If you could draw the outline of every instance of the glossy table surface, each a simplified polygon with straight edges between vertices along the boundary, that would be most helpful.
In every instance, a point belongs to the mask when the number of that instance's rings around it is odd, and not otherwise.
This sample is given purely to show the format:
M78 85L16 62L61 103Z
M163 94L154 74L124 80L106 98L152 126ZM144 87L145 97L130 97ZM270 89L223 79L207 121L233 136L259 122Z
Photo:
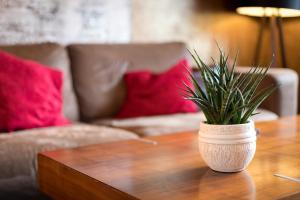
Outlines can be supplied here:
M198 151L197 131L144 138L140 140L134 140L109 143L68 150L58 150L39 154L39 180L41 190L56 199L144 199L148 200L167 199L183 200L198 199L300 199L300 183L273 176L277 173L300 178L300 117L288 117L275 121L255 123L260 132L257 141L257 150L253 160L245 171L237 173L220 173L212 171L202 160Z

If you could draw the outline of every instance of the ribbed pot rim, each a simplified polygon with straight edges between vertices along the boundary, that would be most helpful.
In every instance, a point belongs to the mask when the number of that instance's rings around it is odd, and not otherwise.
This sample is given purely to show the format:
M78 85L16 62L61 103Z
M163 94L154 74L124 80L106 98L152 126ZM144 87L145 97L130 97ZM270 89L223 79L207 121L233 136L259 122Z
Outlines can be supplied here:
M212 126L219 127L234 127L249 126L250 124L254 124L253 120L249 120L247 123L239 124L231 124L227 125L215 124L208 124L204 121L200 121L200 125L205 126L214 127Z
M199 136L199 141L202 142L220 144L231 144L244 143L256 141L256 133L254 123L253 121L249 121L249 122L244 124L224 125L219 125L207 124L202 122L200 123Z
M245 132L254 131L255 131L254 124L254 122L253 121L249 121L248 123L243 124L225 125L220 125L208 124L201 122L200 123L199 131L205 133L205 134L218 135L225 135L240 134Z
M251 137L238 139L221 139L209 138L205 138L199 137L199 143L203 143L214 144L223 145L236 144L240 144L256 142L256 136Z

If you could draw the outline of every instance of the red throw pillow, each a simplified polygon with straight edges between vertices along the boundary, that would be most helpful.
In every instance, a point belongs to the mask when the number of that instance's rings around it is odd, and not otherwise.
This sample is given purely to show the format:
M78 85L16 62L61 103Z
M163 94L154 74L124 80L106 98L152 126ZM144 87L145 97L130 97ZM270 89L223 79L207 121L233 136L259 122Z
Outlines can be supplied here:
M0 132L8 132L25 129L52 126L69 124L69 121L63 117L62 112L62 72L48 68L35 62L21 59L7 53L0 51Z
M178 113L194 112L198 111L196 105L191 101L185 100L182 96L181 88L183 88L183 82L188 83L190 82L186 79L185 67L188 67L188 63L186 59L183 59L173 66L167 71L163 73L159 74L155 74L148 71L129 72L125 74L124 79L127 89L127 96L123 105L120 111L116 117L119 118L126 118L144 116L158 115Z

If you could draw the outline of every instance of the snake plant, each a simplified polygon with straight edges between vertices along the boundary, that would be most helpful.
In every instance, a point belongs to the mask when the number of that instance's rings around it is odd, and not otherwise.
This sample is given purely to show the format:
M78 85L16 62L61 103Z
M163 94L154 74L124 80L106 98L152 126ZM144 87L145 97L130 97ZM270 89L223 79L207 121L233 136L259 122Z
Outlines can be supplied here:
M213 60L213 68L204 63L196 51L189 51L196 65L201 77L202 85L191 71L188 71L188 76L189 80L192 84L185 84L184 91L185 91L184 95L186 99L193 101L203 112L206 118L206 123L211 124L225 125L234 124L240 124L247 123L250 117L256 114L256 110L261 103L276 90L277 86L272 85L261 90L257 91L260 84L264 79L270 66L262 68L257 66L255 67L251 67L250 70L245 73L235 73L237 53L231 68L228 63L228 56L219 47L220 55L218 61Z

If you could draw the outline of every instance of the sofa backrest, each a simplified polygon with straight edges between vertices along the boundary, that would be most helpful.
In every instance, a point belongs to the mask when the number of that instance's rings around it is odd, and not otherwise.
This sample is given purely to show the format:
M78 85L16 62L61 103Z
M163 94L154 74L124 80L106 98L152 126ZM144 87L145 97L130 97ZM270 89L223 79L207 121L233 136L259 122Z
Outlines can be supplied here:
M36 61L43 64L63 71L64 75L63 97L64 103L64 113L67 118L75 121L79 119L79 115L77 101L73 88L71 75L70 72L70 63L67 52L64 47L57 44L47 43L42 44L22 45L0 46L0 49L15 55L19 57Z
M70 56L72 73L75 91L77 95L80 111L80 117L82 121L89 121L101 118L114 116L120 108L125 97L125 87L122 81L122 74L124 71L124 66L127 66L127 70L135 70L148 69L154 72L160 72L165 70L182 58L187 56L187 53L185 44L180 42L171 42L173 43L145 44L76 44L68 46L68 51Z

